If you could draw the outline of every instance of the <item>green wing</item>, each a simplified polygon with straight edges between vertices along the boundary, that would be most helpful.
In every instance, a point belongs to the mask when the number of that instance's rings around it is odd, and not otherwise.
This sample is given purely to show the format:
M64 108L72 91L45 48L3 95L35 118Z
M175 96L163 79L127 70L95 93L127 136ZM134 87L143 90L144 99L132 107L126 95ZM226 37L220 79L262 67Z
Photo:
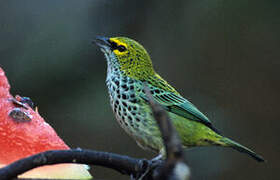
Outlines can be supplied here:
M151 91L151 93L155 101L162 105L165 110L186 118L190 120L197 121L204 124L213 130L217 132L217 131L212 125L209 119L201 112L190 102L186 99L181 96L176 90L169 85L168 89L163 89L162 86L155 87L154 84L148 83L148 85ZM141 96L146 102L147 100L147 96L143 93L142 92ZM167 82L162 79L163 81L167 83Z
M160 91L156 89L155 90L151 90L154 100L158 102L160 104L168 111L184 117L188 119L198 121L205 124L211 124L210 120L202 113L190 102L182 97L171 92L155 93ZM140 96L147 101L147 97L143 94Z

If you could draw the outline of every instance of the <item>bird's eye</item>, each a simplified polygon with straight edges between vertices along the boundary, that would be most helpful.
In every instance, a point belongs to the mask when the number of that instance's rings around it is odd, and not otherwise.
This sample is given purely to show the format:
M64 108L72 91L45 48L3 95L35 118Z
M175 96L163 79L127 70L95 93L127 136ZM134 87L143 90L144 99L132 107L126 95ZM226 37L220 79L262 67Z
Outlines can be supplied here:
M120 45L116 48L121 52L124 52L126 49L126 47L122 45Z

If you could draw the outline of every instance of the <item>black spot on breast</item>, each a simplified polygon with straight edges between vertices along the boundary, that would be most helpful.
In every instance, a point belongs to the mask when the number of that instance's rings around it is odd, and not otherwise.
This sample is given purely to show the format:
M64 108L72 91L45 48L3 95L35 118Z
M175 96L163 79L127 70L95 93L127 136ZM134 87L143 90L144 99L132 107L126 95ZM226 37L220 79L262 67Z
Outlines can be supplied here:
M128 116L128 118L131 122L132 121L132 117L130 116Z
M127 107L127 103L126 102L122 102L123 106Z
M122 80L124 84L125 83L127 82L127 78L123 78Z
M122 99L125 99L123 100L127 99L127 95L123 94L122 95Z
M135 110L136 112L137 108L136 105L135 107L134 105L133 110Z
M125 122L125 126L128 126L128 124L129 123Z
M137 120L135 121L140 122L140 119L138 118L135 119Z
M121 86L126 92L128 89L128 88L126 84L124 84Z
M133 99L129 102L136 103L137 103L137 100L135 99Z
M119 102L120 101L116 100L116 104L119 105Z
M131 94L130 97L130 98L134 99L132 98L135 98L135 94Z
M134 86L132 84L129 88L130 90L134 90Z
M119 86L119 82L120 81L116 80L113 82L115 83L118 88Z
M132 112L132 115L135 116L137 114L134 112Z

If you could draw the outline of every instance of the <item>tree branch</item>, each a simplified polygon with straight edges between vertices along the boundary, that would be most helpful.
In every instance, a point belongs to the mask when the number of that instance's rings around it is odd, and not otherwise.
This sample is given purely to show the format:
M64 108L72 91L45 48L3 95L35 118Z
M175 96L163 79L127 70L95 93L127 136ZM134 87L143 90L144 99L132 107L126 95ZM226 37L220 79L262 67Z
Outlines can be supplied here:
M162 136L165 147L167 157L166 161L161 169L159 175L154 179L163 180L184 180L189 179L190 175L190 171L188 167L184 162L183 152L181 142L179 137L167 113L163 108L163 107L156 102L155 101L152 96L150 91L146 83L144 85L144 89L152 110L153 114L154 117L157 122L158 125Z
M136 174L146 169L149 163L146 159L138 159L112 153L94 151L90 150L72 149L74 150L60 150L48 151L44 152L21 159L4 167L0 169L0 174L1 180L8 180L14 178L23 173L34 168L45 165L50 165L62 163L77 163L82 164L97 165L113 169L123 174L131 175L132 174Z

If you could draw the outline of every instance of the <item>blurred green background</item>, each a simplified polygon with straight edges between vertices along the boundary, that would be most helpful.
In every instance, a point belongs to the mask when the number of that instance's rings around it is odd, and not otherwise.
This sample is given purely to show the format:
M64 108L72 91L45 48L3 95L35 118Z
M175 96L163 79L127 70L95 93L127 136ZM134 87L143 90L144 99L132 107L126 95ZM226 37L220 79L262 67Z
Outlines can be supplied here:
M105 59L97 46L90 44L96 35L113 36L126 36L137 40L145 46L152 58L156 70L211 119L215 126L228 136L262 154L267 160L267 164L260 164L244 155L231 150L215 147L190 149L185 152L192 174L192 179L213 179L217 180L232 179L278 179L280 146L279 135L280 116L279 105L280 78L279 74L280 62L280 1L224 0L147 1L71 0L49 1L38 0L20 1L11 0L7 1L1 0L0 5L0 65L5 71L12 86L11 93L31 97L38 107L41 115L52 125L67 144L74 148L78 147L118 153L138 157L152 158L155 154L141 150L132 139L125 134L113 117L105 84L106 68ZM130 179L108 169L93 167L92 174L99 179Z

